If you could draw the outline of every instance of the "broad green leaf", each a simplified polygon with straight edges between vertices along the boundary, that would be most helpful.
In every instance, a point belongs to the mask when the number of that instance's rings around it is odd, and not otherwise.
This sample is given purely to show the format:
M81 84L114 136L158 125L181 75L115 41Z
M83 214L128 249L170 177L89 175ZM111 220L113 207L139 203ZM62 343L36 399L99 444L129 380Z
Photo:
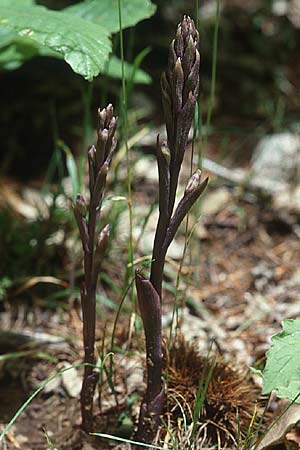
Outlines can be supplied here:
M276 389L278 397L293 400L296 398L296 402L300 403L300 323L300 319L289 319L282 322L283 331L272 337L272 344L270 350L266 353L267 359L265 368L263 372L263 395Z
M1 7L11 7L12 5L13 2L14 4L14 9L17 8L31 7L32 6L35 4L35 0L1 0L0 3Z
M0 54L0 69L9 70L14 70L20 67L26 60L31 58L37 54L36 50L33 46L29 45L28 47L24 46L18 46L14 43L13 43L5 48L1 49Z
M10 30L14 30L21 36L25 36L42 45L61 54L74 71L89 80L98 75L105 65L111 50L111 44L109 38L109 31L101 25L92 23L90 21L59 11L52 11L37 5L25 6L17 1L11 1L9 7L7 0L0 0L0 22L1 28L5 26Z
M8 45L2 45L1 36L0 37L0 69L9 70L14 70L20 67L23 63L32 58L38 56L50 56L58 58L62 58L62 56L56 52L33 41L29 38L24 37L20 37L14 33Z
M7 27L0 26L0 49L8 45L14 40L15 36L15 32L12 31Z
M77 4L70 6L64 9L65 12L71 13L100 24L113 33L119 31L119 19L118 0L85 0ZM156 7L150 0L121 0L122 24L122 28L125 28L133 26L140 21L150 17L155 13Z
M62 55L54 51L47 47L40 45L29 38L17 36L14 32L3 35L3 39L2 41L1 27L0 30L0 69L9 70L13 70L17 69L28 60L37 56L48 56L58 58L62 58ZM135 67L135 65L125 62L125 78L136 83L147 84L151 83L151 77L144 71ZM113 55L112 54L101 70L101 73L110 77L120 79L122 78L122 64L120 59Z
M134 65L124 62L125 78L131 80L133 74L133 81L136 83L147 84L151 84L151 77L147 73L140 69L135 69ZM103 73L113 78L122 79L122 63L120 59L113 55L112 55L103 71Z

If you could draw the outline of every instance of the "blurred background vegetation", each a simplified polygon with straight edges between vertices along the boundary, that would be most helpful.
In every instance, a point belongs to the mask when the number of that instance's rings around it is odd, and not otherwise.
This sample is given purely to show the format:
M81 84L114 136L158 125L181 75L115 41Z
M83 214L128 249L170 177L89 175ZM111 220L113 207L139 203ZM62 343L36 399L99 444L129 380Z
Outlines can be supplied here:
M29 47L17 51L0 39L0 67L1 99L0 120L1 151L0 156L0 255L0 299L24 282L29 277L50 275L68 280L73 267L72 258L64 245L73 233L73 220L67 212L65 199L71 195L66 179L73 167L74 160L79 161L82 150L94 141L95 113L99 106L103 107L109 102L113 103L121 116L121 67L113 67L96 77L91 84L75 73L63 60L48 56L31 56ZM225 160L231 164L247 166L256 143L261 136L279 131L299 132L300 88L300 2L296 0L221 0L216 85L213 119L209 130L204 130L208 135L205 154L216 160ZM195 0L158 0L151 2L157 6L155 14L124 31L125 60L139 70L127 81L129 138L135 135L145 124L155 128L162 124L162 115L159 84L161 72L165 69L170 38L183 14L195 15ZM198 5L201 58L201 91L200 96L201 114L205 123L211 86L213 47L216 7L215 0L201 0ZM36 209L37 213L29 210L24 215L24 205L18 206L19 197L34 196L35 189L43 193L43 201ZM77 2L58 0L45 0L37 2L58 11ZM113 55L120 57L120 40L117 32L112 37ZM110 210L111 217L118 218L124 208L117 201ZM127 189L118 187L116 193L122 195ZM119 139L122 145L122 126ZM57 234L58 229L64 232L62 236Z

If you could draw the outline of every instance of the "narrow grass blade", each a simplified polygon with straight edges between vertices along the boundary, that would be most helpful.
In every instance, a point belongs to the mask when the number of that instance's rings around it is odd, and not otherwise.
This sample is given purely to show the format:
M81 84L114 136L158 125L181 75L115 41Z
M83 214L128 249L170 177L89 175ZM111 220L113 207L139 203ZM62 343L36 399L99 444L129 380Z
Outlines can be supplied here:
M157 450L172 450L165 447L155 446L157 445L143 443L136 441L131 440L108 434L100 433L91 433L89 434L108 439L110 439L121 442L128 443L133 445L137 445L141 447L149 448Z
M191 441L193 441L196 432L197 424L201 410L204 404L209 384L211 380L216 363L216 356L212 360L207 375L205 366L202 372L200 379L196 396L195 405L193 413L193 425L191 435ZM209 355L207 358L207 363L209 363ZM203 383L205 378L205 383Z
M57 378L63 374L65 372L73 368L77 368L89 365L93 367L95 367L95 365L93 365L85 363L81 363L76 365L71 365L68 367L58 372L54 375L50 377L42 383L40 387L34 391L32 395L27 399L14 415L12 418L4 428L0 435L0 442L2 441L9 430L21 414L31 402L45 387L48 384L53 380Z

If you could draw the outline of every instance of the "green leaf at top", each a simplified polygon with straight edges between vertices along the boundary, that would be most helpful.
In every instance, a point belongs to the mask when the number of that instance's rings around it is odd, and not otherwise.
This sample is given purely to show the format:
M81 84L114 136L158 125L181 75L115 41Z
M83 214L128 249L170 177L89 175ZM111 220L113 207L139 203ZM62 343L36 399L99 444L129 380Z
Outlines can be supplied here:
M119 19L118 0L85 0L77 4L70 6L64 9L65 12L71 13L100 24L113 33L119 31ZM150 0L120 0L122 16L122 28L133 26L140 21L150 17L155 13L156 7Z
M21 8L25 6L29 7L33 5L34 4L34 0L16 0L14 6L14 8ZM10 7L12 4L12 0L1 0L0 3L1 6Z
M0 0L0 26L6 27L17 32L20 36L26 36L36 42L61 54L74 71L89 80L98 75L105 65L111 51L111 44L109 38L109 31L101 25L93 23L87 20L59 11L52 11L38 5L26 6L22 6L23 2L11 1L11 6L8 6L7 0Z
M272 337L272 344L270 350L266 353L267 359L265 368L263 372L263 395L276 389L278 397L293 400L298 396L295 402L300 403L300 319L289 319L282 322L283 331L277 334Z

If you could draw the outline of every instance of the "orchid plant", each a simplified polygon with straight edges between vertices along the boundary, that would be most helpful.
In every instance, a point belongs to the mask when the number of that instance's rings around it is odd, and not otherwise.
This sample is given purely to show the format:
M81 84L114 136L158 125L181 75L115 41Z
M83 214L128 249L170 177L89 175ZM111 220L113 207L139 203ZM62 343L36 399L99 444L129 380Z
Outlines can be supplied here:
M208 179L201 181L201 173L198 168L188 182L183 196L175 209L175 202L179 176L195 111L195 107L199 92L199 69L200 65L199 42L199 35L191 18L186 15L178 26L175 38L170 45L167 71L162 76L161 80L162 100L167 133L167 142L161 142L158 135L156 149L159 178L159 215L154 242L150 275L150 280L143 276L139 270L136 271L136 282L138 301L145 333L147 370L147 389L141 405L137 435L137 439L141 442L152 442L158 430L160 416L163 410L164 398L164 384L162 378L163 355L162 348L162 287L163 275L166 253L181 223L206 187Z
M113 107L111 104L102 110L98 110L98 126L97 133L98 137L96 146L92 146L88 152L89 176L89 186L90 196L88 205L83 196L78 193L73 209L79 231L83 249L84 259L84 281L81 288L81 300L83 320L84 361L85 365L81 395L81 408L83 429L87 432L92 431L93 421L93 398L99 374L94 370L95 360L95 338L96 316L96 288L102 261L107 247L109 234L109 225L107 225L97 234L97 229L108 171L116 148L117 142L115 135L117 124L117 119L113 114Z

